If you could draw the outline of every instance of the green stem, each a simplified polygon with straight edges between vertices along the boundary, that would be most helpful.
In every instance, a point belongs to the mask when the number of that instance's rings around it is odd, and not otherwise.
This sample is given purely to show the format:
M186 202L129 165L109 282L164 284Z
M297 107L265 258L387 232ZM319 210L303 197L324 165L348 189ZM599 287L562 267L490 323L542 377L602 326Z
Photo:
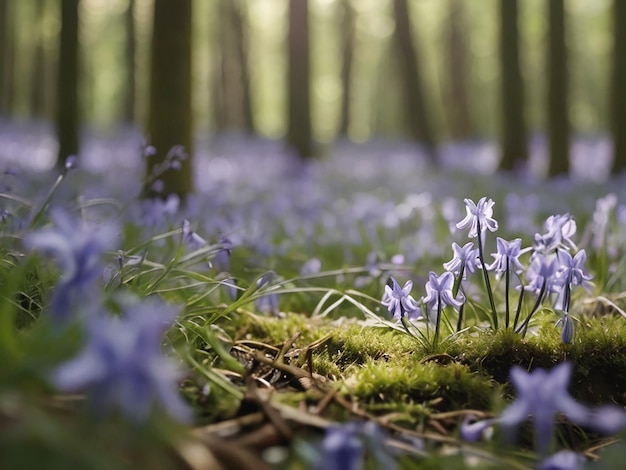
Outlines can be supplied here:
M463 303L460 308L459 311L457 325L457 332L459 332L461 330L462 326L464 309L465 303Z
M456 298L461 285L464 274L465 268L465 262L462 262L460 270L458 275L453 286L453 297Z
M506 259L505 282L505 328L507 328L508 330L509 324L510 309L509 304L509 289L510 283L509 260L508 255Z
M518 333L522 333L522 337L526 337L525 336L527 330L527 327L531 318L538 309L544 297L547 283L547 280L544 278L541 289L534 305L531 311L525 320L515 332Z
M521 311L522 304L525 292L524 286L522 285L521 284L521 289L516 310L515 316L513 324L514 331L516 327L518 322Z
M479 219L477 219L478 243L479 257L481 264L486 288L489 300L492 313L492 323L493 327L497 332L498 326L498 321L496 309L489 277L485 264L483 250L482 233Z
M52 197L56 191L67 174L67 170L64 170L57 178L54 183L50 189L43 202L37 211L32 218L29 224L29 228L34 227L41 217L45 210L49 204Z
M438 294L437 305L437 315L436 319L435 332L433 344L434 348L436 348L438 344L439 333L441 316L442 311L441 298L441 294Z

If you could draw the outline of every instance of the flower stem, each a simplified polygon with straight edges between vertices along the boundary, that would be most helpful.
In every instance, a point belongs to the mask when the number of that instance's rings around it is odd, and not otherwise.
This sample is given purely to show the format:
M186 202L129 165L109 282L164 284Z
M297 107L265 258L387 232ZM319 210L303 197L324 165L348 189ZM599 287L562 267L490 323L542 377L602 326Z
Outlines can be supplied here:
M488 273L486 269L483 251L483 245L481 228L479 219L477 220L478 242L479 257L481 264L483 275L488 296L492 313L492 323L494 330L498 330L498 322L496 309L489 277Z
M459 332L462 328L463 316L465 303L463 303L459 309L457 325L457 332Z
M519 297L515 315L513 324L513 328L515 331L518 322L521 311L521 309L525 292L524 286L522 285L521 284L521 289Z
M509 318L510 314L509 299L510 275L509 257L507 255L506 259L505 282L505 328L509 328Z
M525 336L527 330L527 327L531 318L538 309L544 297L547 283L546 279L544 278L539 294L533 307L527 318L525 320L515 332L518 333L522 333L522 337L526 337Z
M441 294L438 294L437 307L437 313L435 329L434 341L433 342L433 347L436 348L438 344L439 333L441 316L442 312Z

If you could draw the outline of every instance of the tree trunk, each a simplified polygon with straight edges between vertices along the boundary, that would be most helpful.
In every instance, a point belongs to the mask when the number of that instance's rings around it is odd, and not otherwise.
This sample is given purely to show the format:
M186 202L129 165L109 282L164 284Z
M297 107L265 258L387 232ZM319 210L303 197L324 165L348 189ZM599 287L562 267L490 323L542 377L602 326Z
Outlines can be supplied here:
M229 0L229 10L234 42L235 52L237 57L240 81L241 93L241 105L243 116L243 123L245 131L250 135L254 135L256 131L252 106L252 101L248 60L247 35L245 29L245 16L242 5L233 0Z
M9 94L7 83L8 82L7 77L9 73L9 47L10 43L9 32L10 34L9 26L11 23L9 16L9 0L0 0L0 118L10 113L7 104L7 98Z
M551 0L547 2L549 11L549 36L548 73L548 131L550 154L550 160L548 176L553 177L561 175L567 176L569 172L569 140L568 97L567 54L566 48L564 0Z
M43 32L42 33L45 13L45 0L35 0L34 26L35 44L35 48L33 60L31 85L30 94L30 114L32 118L39 119L44 119L48 118L48 97L47 88L49 80L47 76L48 74L48 69L46 65L46 56L44 47Z
M472 133L467 86L467 65L466 42L467 34L464 26L464 7L463 0L449 0L449 9L447 41L448 88L446 110L449 117L450 135L452 139L457 140L467 139Z
M136 37L135 18L134 14L135 10L135 0L129 0L126 12L124 14L126 36L125 41L125 68L126 78L124 86L123 111L122 115L125 123L133 125L136 118L135 108L136 94Z
M299 156L303 158L308 158L314 155L312 136L312 131L310 97L310 78L308 0L289 0L288 57L288 126L286 140L289 147Z
M176 194L183 199L192 189L191 155L192 149L191 71L192 67L191 50L192 0L154 0L154 10L151 57L149 130L151 141L157 151L156 155L148 157L147 174L147 182L153 175L156 168L166 161L171 149L176 146L182 146L189 157L180 162L180 168L167 168L159 178L162 182L161 196ZM154 196L153 187L147 187L147 193Z
M401 58L401 70L404 81L406 104L405 110L410 132L413 139L424 144L432 164L436 163L435 151L436 145L436 140L424 93L418 55L410 23L410 15L407 0L394 0L395 34Z
M626 170L626 47L626 3L622 0L613 0L613 53L611 83L611 99L609 100L611 108L611 128L614 148L613 153L613 160L612 173L617 174Z
M341 4L343 11L343 16L341 20L342 44L342 57L341 78L342 90L340 114L340 118L338 132L338 137L347 137L349 129L351 100L351 81L355 42L355 12L349 0L342 0Z
M217 16L220 20L217 26L216 45L214 54L215 64L213 87L213 109L217 133L234 130L244 130L247 134L252 135L256 133L252 103L248 59L244 21L244 15L239 4L232 0L220 0L217 4Z
M501 153L500 170L513 170L522 162L527 160L528 154L527 131L524 110L524 90L519 57L518 4L517 0L500 0L500 44L501 88Z
M57 162L57 166L63 166L66 158L71 155L77 155L79 151L79 92L78 88L79 82L79 52L78 48L79 42L79 20L78 11L80 0L62 0L61 5L61 21L60 44L57 79L56 126L59 146Z

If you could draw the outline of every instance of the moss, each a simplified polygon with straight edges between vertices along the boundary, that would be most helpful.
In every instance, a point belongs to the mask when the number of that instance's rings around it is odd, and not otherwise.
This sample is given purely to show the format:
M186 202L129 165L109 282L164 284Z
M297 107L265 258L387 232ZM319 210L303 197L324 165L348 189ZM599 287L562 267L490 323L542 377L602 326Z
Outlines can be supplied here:
M229 331L235 328L239 331L239 335L244 335L251 339L253 339L273 345L278 345L282 344L297 333L301 333L294 345L301 347L306 346L321 338L329 332L332 328L328 323L322 320L316 320L301 314L293 313L287 313L284 318L266 316L251 314L242 314L228 326Z
M437 408L446 410L462 408L489 408L495 385L489 378L473 372L465 365L453 363L442 365L432 361L424 361L414 356L405 356L388 361L378 361L370 360L357 369L346 381L346 392L369 403L419 403L437 399Z
M417 348L416 340L401 332L379 327L371 327L353 323L334 330L331 340L327 344L327 349L335 361L345 366L353 364L361 364L369 359L387 359L412 353Z
M499 383L507 383L511 366L517 365L530 370L536 367L550 369L555 365L566 360L572 361L575 367L570 389L573 396L589 403L598 403L615 402L626 405L626 322L622 317L587 318L578 326L574 344L566 345L561 342L558 330L548 321L540 329L538 334L525 339L509 330L501 330L495 333L485 332L461 338L450 347L450 353L459 361L467 365L473 370L490 376Z

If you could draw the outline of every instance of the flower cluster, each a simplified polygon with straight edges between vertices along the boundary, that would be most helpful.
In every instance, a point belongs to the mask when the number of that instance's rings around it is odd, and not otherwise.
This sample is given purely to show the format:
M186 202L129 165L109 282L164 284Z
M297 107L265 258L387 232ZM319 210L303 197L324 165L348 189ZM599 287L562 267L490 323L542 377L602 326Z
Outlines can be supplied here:
M523 249L521 238L509 240L496 236L496 252L492 254L493 262L487 264L484 252L485 232L498 230L498 223L493 217L493 200L483 197L477 203L465 198L466 216L455 225L459 229L469 229L468 237L477 238L476 244L469 242L462 246L452 242L453 258L442 265L445 270L440 276L430 271L425 287L426 294L417 303L411 295L412 281L407 281L402 289L394 278L389 279L381 302L396 321L416 321L423 318L435 326L434 345L438 340L442 317L449 324L445 310L449 305L458 312L456 332L462 331L466 297L463 285L469 275L481 270L491 310L491 323L494 330L499 328L499 312L489 273L495 273L496 279L504 278L504 326L525 336L530 321L546 299L552 299L552 305L562 314L556 325L562 327L562 338L565 343L572 342L574 335L574 321L570 315L571 291L576 286L590 287L591 276L585 268L586 254L584 249L571 253L576 247L573 237L576 233L576 222L569 214L549 216L544 225L545 232L535 234L532 246ZM533 294L534 302L525 318L521 319L525 293ZM511 305L510 297L514 288L519 292L515 311ZM526 268L520 258L527 253L531 253Z
M161 404L170 415L180 420L188 420L191 414L176 390L176 383L180 376L178 370L161 352L161 341L163 333L171 324L177 314L176 310L158 301L149 299L135 305L128 306L121 318L104 315L94 315L86 321L86 342L80 354L57 368L52 375L52 382L61 390L69 392L86 391L94 410L100 414L112 408L119 410L136 422L145 421L156 402Z
M50 308L50 313L57 325L63 325L79 316L83 316L98 303L99 294L98 281L102 278L104 267L101 260L104 251L112 247L116 240L118 230L116 226L111 224L105 224L95 225L73 219L64 212L57 211L52 213L52 218L55 224L55 228L47 228L30 233L25 240L28 247L41 251L52 254L56 259L63 272L61 277L53 293Z
M532 415L535 432L535 447L540 455L547 456L555 427L554 418L555 413L560 412L575 423L601 433L612 434L626 427L626 412L618 407L606 406L595 408L588 408L576 402L567 391L572 371L572 363L565 362L548 371L538 368L529 373L516 366L511 369L510 379L517 392L517 399L507 407L499 417L475 422L471 422L471 418L466 418L461 427L461 434L466 441L477 441L486 429L498 424L510 438L513 434L513 430Z

